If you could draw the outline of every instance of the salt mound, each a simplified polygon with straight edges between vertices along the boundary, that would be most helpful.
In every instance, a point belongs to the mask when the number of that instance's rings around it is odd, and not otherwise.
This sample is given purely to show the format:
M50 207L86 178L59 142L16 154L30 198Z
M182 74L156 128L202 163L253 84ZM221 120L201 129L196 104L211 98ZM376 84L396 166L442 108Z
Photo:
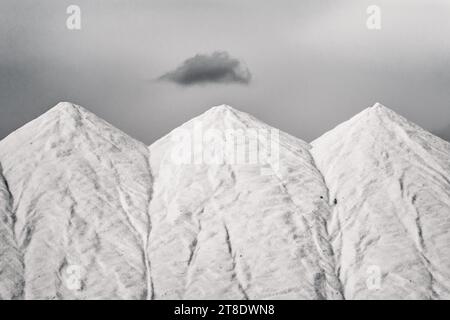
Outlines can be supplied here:
M346 298L351 299L450 299L450 144L418 127L384 106L377 104L327 133L312 143L313 147L311 151L329 189L331 199L336 199L329 225L333 248L337 255L337 265Z

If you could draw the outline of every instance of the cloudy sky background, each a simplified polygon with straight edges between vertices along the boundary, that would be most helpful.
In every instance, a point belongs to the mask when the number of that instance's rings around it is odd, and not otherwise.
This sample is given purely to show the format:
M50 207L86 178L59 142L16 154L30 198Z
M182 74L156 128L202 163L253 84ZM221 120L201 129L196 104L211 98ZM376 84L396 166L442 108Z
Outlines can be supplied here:
M218 104L229 104L295 136L310 141L375 102L381 102L425 128L450 141L450 2L446 0L319 0L143 0L139 1L103 0L39 0L2 0L0 4L0 139L61 101L69 101L80 104L134 137L149 144L180 124ZM71 4L79 5L82 11L82 30L72 32L66 28L66 8ZM367 7L374 4L382 8L382 30L376 31L366 29Z

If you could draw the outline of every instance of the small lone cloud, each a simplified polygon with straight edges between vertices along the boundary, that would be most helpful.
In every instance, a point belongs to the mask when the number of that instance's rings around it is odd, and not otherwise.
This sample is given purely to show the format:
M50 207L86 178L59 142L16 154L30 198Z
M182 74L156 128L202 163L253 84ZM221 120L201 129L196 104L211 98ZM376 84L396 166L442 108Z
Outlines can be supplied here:
M226 52L215 52L209 55L198 54L186 60L178 67L174 70L167 73L157 79L161 81L169 81L184 86L188 86L200 84L217 83L231 83L248 84L251 80L251 74L248 68L244 67L238 59L232 57Z

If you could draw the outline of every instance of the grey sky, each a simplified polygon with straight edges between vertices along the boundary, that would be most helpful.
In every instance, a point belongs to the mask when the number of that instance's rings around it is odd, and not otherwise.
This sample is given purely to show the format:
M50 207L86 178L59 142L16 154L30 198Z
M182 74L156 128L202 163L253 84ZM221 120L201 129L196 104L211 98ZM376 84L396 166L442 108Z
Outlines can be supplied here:
M327 0L145 0L138 1L104 0L39 0L2 0L0 4L0 138L29 121L60 101L69 101L80 104L139 140L149 143L212 106L225 103L250 113L268 123L307 141L313 139L377 101L384 104L422 126L450 140L450 2L446 0L347 0L343 1ZM237 83L214 83L207 86L182 86L153 79L176 69L187 59L200 55L209 55L217 51L226 51L249 69L253 78L247 86ZM82 31L69 31L66 27L66 8L71 4L80 5L82 12ZM382 8L382 28L379 32L366 29L366 8L372 3Z

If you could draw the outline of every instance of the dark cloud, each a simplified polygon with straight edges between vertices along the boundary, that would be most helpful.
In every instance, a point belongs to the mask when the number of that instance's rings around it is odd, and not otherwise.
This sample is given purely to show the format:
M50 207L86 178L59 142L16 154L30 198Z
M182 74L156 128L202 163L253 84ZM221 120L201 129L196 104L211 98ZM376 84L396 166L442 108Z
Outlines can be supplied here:
M233 83L248 84L251 79L251 72L237 59L233 58L226 52L215 52L210 55L197 54L197 55L184 61L181 65L174 70L167 73L160 77L159 80L170 81L180 85L187 86L199 84L218 83Z

